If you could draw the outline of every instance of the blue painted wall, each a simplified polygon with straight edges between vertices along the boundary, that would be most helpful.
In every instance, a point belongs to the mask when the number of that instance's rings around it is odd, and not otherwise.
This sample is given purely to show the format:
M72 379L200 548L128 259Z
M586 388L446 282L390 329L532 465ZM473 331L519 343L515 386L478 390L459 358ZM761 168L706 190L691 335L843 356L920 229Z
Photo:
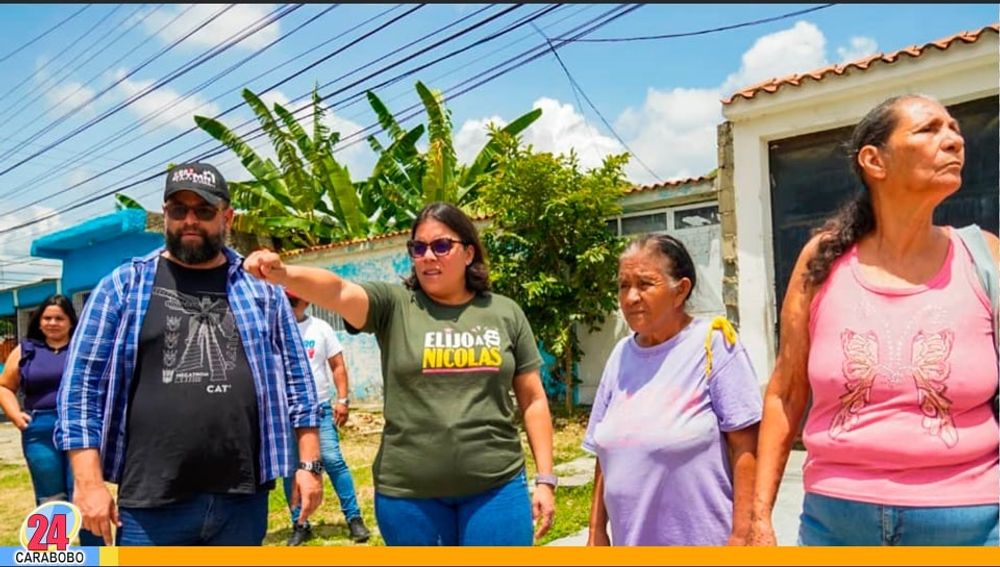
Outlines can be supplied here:
M365 333L351 335L344 331L338 331L337 335L344 348L344 354L349 376L350 397L355 400L372 403L381 402L383 396L380 351L374 335ZM410 273L412 265L403 245L404 239L400 239L398 247L375 252L343 261L332 260L326 267L343 278L358 283L369 281L382 281L398 283Z
M90 290L105 276L118 266L136 256L143 256L164 243L163 234L143 232L121 235L85 248L69 251L63 259L63 289L65 294L69 295L77 292Z
M19 307L27 307L39 304L47 297L57 292L57 286L54 280L40 283L32 284L17 288L18 302ZM14 289L7 289L0 293L0 316L13 316L16 312L14 301Z

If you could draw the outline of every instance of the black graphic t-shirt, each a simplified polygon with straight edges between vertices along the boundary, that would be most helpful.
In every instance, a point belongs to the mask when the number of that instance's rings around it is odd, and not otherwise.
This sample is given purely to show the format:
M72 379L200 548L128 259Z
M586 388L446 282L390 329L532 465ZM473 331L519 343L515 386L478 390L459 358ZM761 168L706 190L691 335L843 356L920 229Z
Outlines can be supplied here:
M185 499L197 493L253 494L258 488L257 474L260 445L258 411L254 382L226 293L227 264L213 269L190 269L160 258L149 304L140 332L140 342L127 419L127 442L124 471L119 490L119 504L126 507L155 507Z

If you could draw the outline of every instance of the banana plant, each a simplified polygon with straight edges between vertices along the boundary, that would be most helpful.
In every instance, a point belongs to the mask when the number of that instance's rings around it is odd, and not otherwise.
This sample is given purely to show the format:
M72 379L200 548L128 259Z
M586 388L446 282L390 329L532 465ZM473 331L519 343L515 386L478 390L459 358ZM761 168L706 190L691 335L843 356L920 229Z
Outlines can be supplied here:
M115 210L118 211L128 209L136 209L145 210L144 206L134 199L123 193L117 193L114 195L115 201Z
M271 109L252 91L244 89L241 95L252 110L274 149L278 162L262 157L241 137L218 120L203 116L193 117L198 127L223 144L237 155L253 180L230 182L234 207L241 211L235 228L248 232L273 235L293 245L310 246L316 244L377 234L385 223L379 210L366 210L357 189L364 186L352 182L348 169L334 159L333 150L340 136L323 125L324 107L315 88L312 94L312 114L313 127L311 136L292 113L276 102Z
M399 215L413 218L423 205L435 201L446 201L462 206L472 206L478 197L478 189L485 178L496 169L498 146L492 137L469 165L459 164L455 153L452 132L451 113L446 107L441 93L433 91L421 82L417 82L415 87L427 116L427 127L419 126L408 131L399 124L383 102L372 92L367 92L367 98L383 131L392 142L385 147L374 135L368 138L369 146L380 156L368 181L373 192L386 194L388 199L399 206ZM534 109L509 123L500 130L513 136L521 133L541 116L541 109ZM428 134L427 150L421 152L416 145L425 130Z

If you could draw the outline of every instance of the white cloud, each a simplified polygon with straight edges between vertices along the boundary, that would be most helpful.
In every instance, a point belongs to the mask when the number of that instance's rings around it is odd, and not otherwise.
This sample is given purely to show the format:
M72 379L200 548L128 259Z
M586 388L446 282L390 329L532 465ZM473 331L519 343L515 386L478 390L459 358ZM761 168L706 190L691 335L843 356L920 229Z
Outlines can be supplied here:
M638 109L627 108L615 123L616 130L628 143L633 152L654 172L665 180L703 175L716 167L716 125L722 121L719 89L691 89L677 88L667 91L650 88L642 107ZM625 171L633 182L641 184L658 182L633 156Z
M51 87L45 90L45 97L52 106L51 108L54 112L63 113L70 111L85 104L94 96L95 90L88 88L77 82L71 82ZM93 105L89 104L81 107L79 111L85 115L89 116L94 114Z
M67 227L72 223L64 222L64 215L56 215L51 218L12 232L0 234L0 249L2 253L0 257L0 267L8 261L23 261L30 255L31 244L34 239ZM0 215L0 226L17 224L54 213L56 209L38 205L20 207L13 215ZM57 266L46 269L44 265L53 266L53 262L43 262L39 264L21 264L9 267L9 271L38 273L40 277L54 277L59 275L61 269ZM4 279L5 269L0 269L0 287L22 284L26 282ZM26 275L20 275L10 277L19 280L26 279Z
M534 146L535 150L567 155L574 148L583 168L599 167L605 156L612 153L620 153L625 150L618 141L611 137L603 135L599 129L593 125L570 104L562 104L557 100L546 97L542 97L533 103L533 108L539 108L543 111L541 117L522 133L524 143Z
M723 121L721 99L740 89L767 79L815 69L829 64L826 37L816 25L801 20L789 28L760 37L741 57L739 68L728 76L718 88L677 88L662 90L650 87L642 104L639 108L629 107L621 112L614 124L616 132L625 140L632 151L664 181L703 175L717 167L717 125ZM601 133L603 129L589 122L572 105L542 97L533 106L543 109L543 116L524 133L524 141L533 144L537 150L564 153L574 146L586 167L598 165L602 155L626 151L615 139ZM487 138L485 128L488 122L504 123L501 117L466 120L455 134L456 148L461 159L468 160ZM877 51L877 44L869 38L857 37L851 39L848 46L836 49L840 58L855 58ZM625 169L629 179L638 184L659 182L633 157Z
M489 139L489 128L491 124L502 128L508 123L499 116L494 116L478 120L474 119L467 120L455 134L453 139L456 155L460 163L468 164L472 162Z
M860 36L850 38L848 47L842 46L837 48L839 62L843 63L861 59L874 54L878 52L878 43L872 38Z
M799 21L791 28L760 37L749 50L744 53L741 59L741 67L736 73L729 75L720 90L727 95L738 90L771 78L809 70L827 65L826 50L826 38L817 26L809 22Z
M196 94L182 100L179 93L169 88L161 87L152 91L131 103L127 108L135 115L142 117L156 113L155 117L151 117L146 127L151 127L165 124L175 128L188 128L194 125L193 117L197 114L211 116L219 113L219 107L213 103L209 103L202 97ZM139 80L123 79L126 73L124 70L118 70L118 78L124 80L116 87L125 99L140 94L154 84L154 80Z
M76 168L69 172L65 177L65 182L67 186L74 186L82 183L94 175L93 171L84 167Z
M49 61L47 57L43 56L36 59L35 65L36 69L34 80L36 87L44 94L44 98L50 105L48 112L65 113L75 109L90 100L96 92L79 82L71 80L61 84L56 84L57 78L50 74L46 67ZM83 106L77 111L87 116L94 115L93 104Z
M156 33L164 43L171 43L179 39L206 20L223 9L224 5L220 4L178 4L158 10L144 21L143 26L149 33ZM215 46L248 28L274 10L277 5L271 4L237 4L184 41L182 45L205 47ZM276 22L243 39L236 47L253 50L262 48L280 35L280 23ZM186 14L169 25L168 22L190 7Z

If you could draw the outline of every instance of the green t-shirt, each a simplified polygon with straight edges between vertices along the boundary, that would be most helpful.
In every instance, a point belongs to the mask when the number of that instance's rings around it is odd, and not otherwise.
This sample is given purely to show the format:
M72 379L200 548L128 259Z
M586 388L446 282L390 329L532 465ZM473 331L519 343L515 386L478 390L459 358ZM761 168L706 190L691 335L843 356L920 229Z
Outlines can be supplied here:
M528 322L521 308L507 297L493 293L479 295L460 307L437 304L421 291L411 291L402 286L380 282L362 283L370 299L367 322L360 331L375 333L381 352L385 425L381 445L373 467L375 490L391 497L432 498L472 495L500 486L514 478L525 464L518 429L514 422L515 408L509 393L514 376L540 368L541 358ZM350 333L360 332L347 325Z

